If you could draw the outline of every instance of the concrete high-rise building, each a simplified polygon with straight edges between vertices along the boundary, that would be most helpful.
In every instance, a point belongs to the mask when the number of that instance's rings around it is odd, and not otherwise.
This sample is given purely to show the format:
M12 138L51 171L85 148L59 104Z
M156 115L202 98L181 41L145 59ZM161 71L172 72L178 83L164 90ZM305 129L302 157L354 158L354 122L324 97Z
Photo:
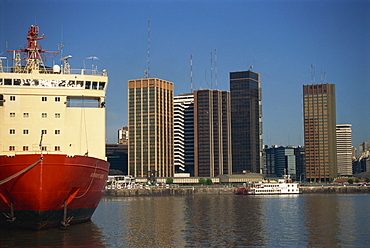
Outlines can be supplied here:
M261 119L262 115L262 107L261 103L262 97L262 92L260 86L260 74L249 70L247 71L230 72L230 79L231 111L232 135L232 155L233 159L232 166L232 171L234 174L238 174L246 172L261 173L262 163L262 123Z
M352 169L352 133L351 124L337 124L336 127L337 152L337 162L338 176L350 176L353 174Z
M128 127L126 126L127 127L123 127L123 128L118 130L118 144L124 144L128 145L128 141L129 137L128 132Z
M188 93L186 94L180 94L174 97L174 164L176 173L190 173L191 176L194 176L194 93Z
M128 113L129 127L129 164L128 173L135 177L148 177L152 175L156 177L172 177L174 172L173 145L173 102L174 96L173 91L174 87L173 83L157 78L145 78L145 79L128 80L128 103L129 109Z
M333 180L337 175L336 132L336 116L335 93L335 84L315 84L311 85L303 85L303 101L304 123L305 158L306 174L306 180L311 181L318 181L327 182Z
M230 92L226 91L212 90L206 89L208 90L198 90L194 92L194 156L195 160L194 167L194 172L195 176L206 177L213 177L224 174L231 174L231 165L232 161L231 146L231 129Z

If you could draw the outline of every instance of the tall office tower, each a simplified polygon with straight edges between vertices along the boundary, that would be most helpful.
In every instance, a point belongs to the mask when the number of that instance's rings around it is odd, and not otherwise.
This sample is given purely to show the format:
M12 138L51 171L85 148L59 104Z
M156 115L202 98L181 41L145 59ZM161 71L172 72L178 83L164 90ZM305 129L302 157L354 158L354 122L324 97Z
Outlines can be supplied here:
M232 137L232 172L235 174L239 174L245 172L261 173L262 163L262 123L261 119L262 115L262 107L261 103L262 97L262 92L260 86L260 74L247 70L249 71L231 72L230 75L231 109Z
M327 182L333 180L337 175L336 135L336 116L335 93L335 84L315 84L311 85L303 85L303 101L304 123L305 158L306 168L306 179L310 181L316 181Z
M213 177L224 174L231 174L232 167L231 166L232 161L231 146L231 129L230 92L226 91L212 90L206 89L208 90L198 90L194 92L194 172L195 176L204 177Z
M194 93L189 93L187 94L180 94L174 97L174 164L176 173L190 173L191 176L194 176Z
M128 113L129 125L129 164L128 173L136 177L148 177L152 175L159 177L172 177L174 172L173 159L173 92L174 84L170 82L156 78L145 78L145 79L128 80L128 103L129 109Z
M353 175L352 170L352 133L351 124L339 124L337 125L336 126L336 130L337 152L337 162L338 176L349 176Z

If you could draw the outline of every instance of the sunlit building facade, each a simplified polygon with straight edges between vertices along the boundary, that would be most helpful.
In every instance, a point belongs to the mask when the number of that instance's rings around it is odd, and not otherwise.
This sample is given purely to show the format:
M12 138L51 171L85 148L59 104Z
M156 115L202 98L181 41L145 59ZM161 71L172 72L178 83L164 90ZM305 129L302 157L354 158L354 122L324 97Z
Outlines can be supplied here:
M156 177L172 177L174 172L173 145L173 132L174 128L173 123L173 103L174 97L173 90L174 86L173 83L157 78L143 78L145 79L128 80L128 103L129 109L128 113L129 125L129 164L128 173L135 177L146 177L153 175Z
M317 182L328 182L333 180L337 175L337 160L336 137L336 116L335 93L335 84L312 84L312 85L303 85L303 101L304 123L305 158L306 180Z
M180 94L174 97L174 159L175 173L190 173L191 176L194 176L194 93L188 93L186 94Z
M336 127L337 152L337 160L338 176L350 176L353 174L352 171L352 133L351 124L337 124Z

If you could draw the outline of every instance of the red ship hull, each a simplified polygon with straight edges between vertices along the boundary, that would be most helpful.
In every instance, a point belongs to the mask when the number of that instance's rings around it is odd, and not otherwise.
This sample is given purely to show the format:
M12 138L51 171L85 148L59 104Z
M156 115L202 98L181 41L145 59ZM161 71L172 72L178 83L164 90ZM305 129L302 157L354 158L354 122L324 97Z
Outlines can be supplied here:
M103 160L86 156L76 156L70 157L65 155L45 154L31 154L27 155L17 155L13 157L4 156L0 156L0 225L9 225L35 229L40 229L89 221L99 203L106 183L109 167L109 163Z

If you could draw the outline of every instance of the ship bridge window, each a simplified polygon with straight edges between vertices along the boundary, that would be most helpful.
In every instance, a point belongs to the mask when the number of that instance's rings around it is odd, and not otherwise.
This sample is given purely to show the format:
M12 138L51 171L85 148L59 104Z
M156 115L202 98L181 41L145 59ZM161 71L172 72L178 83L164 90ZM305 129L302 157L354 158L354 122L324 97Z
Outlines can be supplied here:
M105 86L105 82L99 82L99 90L104 90Z
M4 85L12 85L12 79L4 79Z
M67 107L71 107L88 108L99 108L100 106L99 98L95 97L67 97Z
M92 85L92 89L97 89L97 86L98 82L93 82Z
M91 81L86 81L85 85L85 89L90 89L91 85Z

